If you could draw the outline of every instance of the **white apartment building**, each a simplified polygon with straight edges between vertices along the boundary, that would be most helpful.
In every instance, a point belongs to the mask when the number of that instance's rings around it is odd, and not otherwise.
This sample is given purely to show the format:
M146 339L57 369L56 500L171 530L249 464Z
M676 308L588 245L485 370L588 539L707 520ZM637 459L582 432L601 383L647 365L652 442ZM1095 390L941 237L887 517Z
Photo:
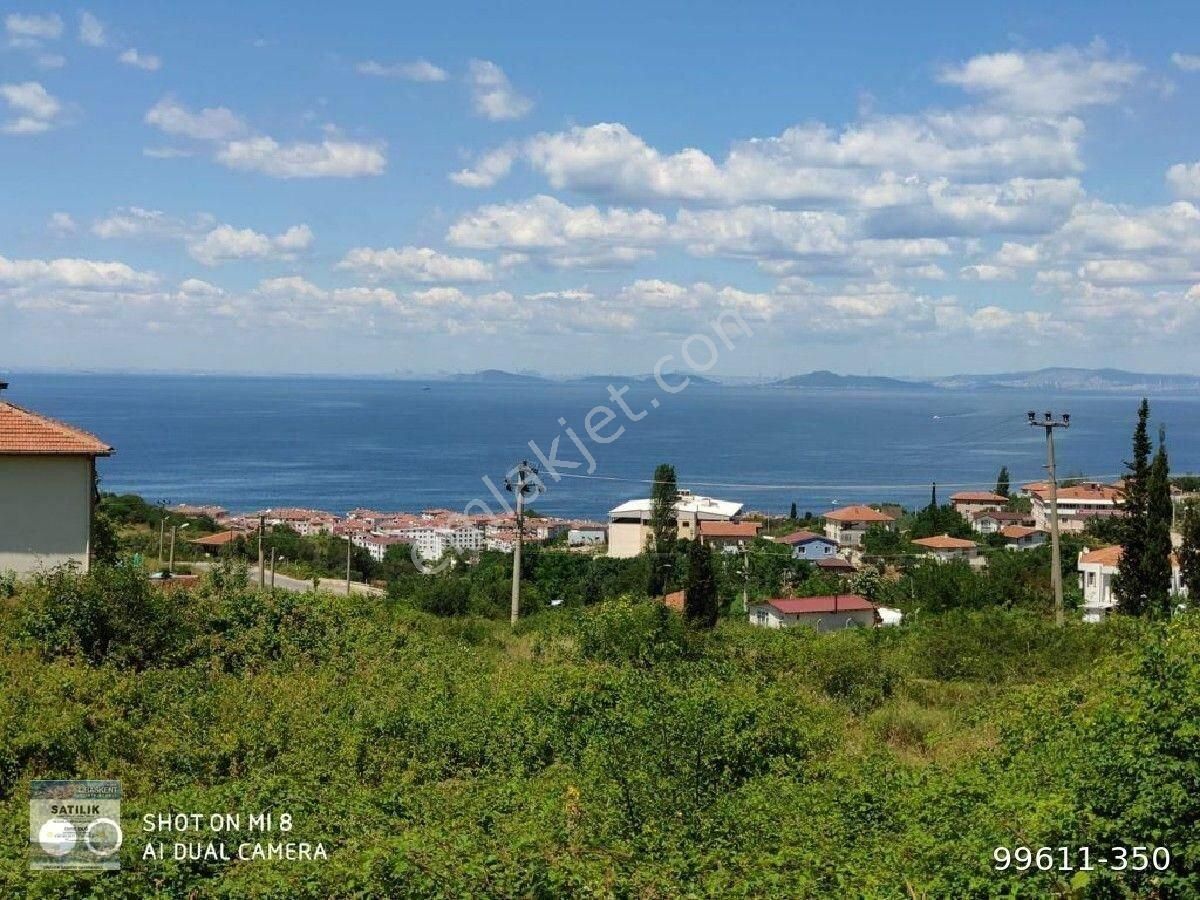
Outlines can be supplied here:
M654 505L650 498L629 500L609 511L608 556L614 558L632 558L644 552L651 534L650 523ZM680 539L693 540L698 536L700 521L734 521L741 512L743 504L693 494L686 490L680 490L675 506L677 533Z
M1085 550L1079 554L1077 563L1080 586L1084 594L1083 617L1084 622L1100 622L1118 605L1113 589L1122 549L1118 544L1091 551ZM1183 585L1177 558L1173 555L1171 559L1171 590L1173 594L1186 595L1186 589Z

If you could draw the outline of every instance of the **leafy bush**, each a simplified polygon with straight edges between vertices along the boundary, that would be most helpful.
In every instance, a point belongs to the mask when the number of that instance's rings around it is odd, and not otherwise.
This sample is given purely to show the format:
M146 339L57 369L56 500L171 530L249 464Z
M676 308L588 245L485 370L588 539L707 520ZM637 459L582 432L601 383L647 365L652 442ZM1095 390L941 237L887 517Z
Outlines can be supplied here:
M683 658L690 652L687 631L681 616L658 601L634 601L627 597L584 610L578 617L577 635L579 654L585 660L630 664L645 667L661 662Z

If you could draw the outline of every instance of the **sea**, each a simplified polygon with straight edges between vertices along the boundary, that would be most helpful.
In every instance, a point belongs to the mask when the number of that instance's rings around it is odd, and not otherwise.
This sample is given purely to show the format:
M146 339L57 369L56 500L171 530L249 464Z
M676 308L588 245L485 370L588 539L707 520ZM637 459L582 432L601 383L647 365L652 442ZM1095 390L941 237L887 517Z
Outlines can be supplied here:
M92 431L116 449L98 464L102 491L139 493L152 502L216 504L236 512L289 505L343 513L357 506L392 511L431 508L503 512L513 499L504 487L505 473L524 458L541 469L545 489L532 506L546 515L598 518L624 500L647 496L655 465L671 463L682 488L783 516L794 502L802 514L856 502L929 503L934 484L942 502L954 491L992 489L1000 466L1007 466L1014 484L1045 478L1045 430L1028 426L1027 410L1070 415L1070 427L1055 432L1059 476L1110 480L1122 474L1140 397L1134 395L1003 390L870 391L691 384L673 395L647 381L611 382L625 408L612 399L608 382L406 380L370 378L10 373L4 399ZM1150 396L1152 427L1164 426L1174 473L1200 471L1200 399L1187 393Z

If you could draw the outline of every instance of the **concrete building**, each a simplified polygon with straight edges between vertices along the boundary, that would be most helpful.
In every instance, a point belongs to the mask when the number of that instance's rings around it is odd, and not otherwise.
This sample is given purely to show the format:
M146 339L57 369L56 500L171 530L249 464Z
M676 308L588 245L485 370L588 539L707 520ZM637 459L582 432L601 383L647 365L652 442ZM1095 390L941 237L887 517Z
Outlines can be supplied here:
M794 559L818 562L831 559L836 557L838 546L836 541L826 536L805 530L800 530L779 538L779 542L792 547L792 555Z
M1122 549L1118 544L1090 551L1086 549L1078 555L1079 583L1084 595L1083 618L1084 622L1100 622L1117 606L1117 599L1113 589ZM1186 597L1187 591L1183 584L1177 557L1171 556L1171 593Z
M1048 533L1040 529L1019 525L1010 525L1001 529L999 533L1004 539L1006 549L1018 551L1030 549L1044 545L1048 539Z
M73 562L86 571L90 564L92 545L92 515L96 494L96 458L109 456L113 449L93 435L0 400L0 572L12 571L21 577ZM0 381L0 391L8 386Z
M831 511L823 516L825 522L824 529L826 537L836 542L839 546L856 547L861 545L863 536L870 527L877 525L892 531L895 526L895 517L865 505L853 505Z
M982 534L996 533L1009 526L1023 526L1034 527L1034 521L1032 512L1027 513L1007 510L986 510L975 513L969 517L973 529Z
M963 516L968 519L976 513L1003 509L1008 501L1007 497L987 491L964 491L953 494L950 498L951 506Z
M568 547L583 547L604 544L607 540L607 527L599 524L594 526L580 526L569 529L568 534Z
M801 598L779 598L751 604L748 611L749 622L753 625L770 628L785 628L800 625L810 627L822 633L856 627L875 627L879 622L876 606L864 597L856 594L843 594Z
M608 556L615 558L631 558L644 552L651 534L650 524L653 504L650 498L627 501L609 512L608 545ZM735 521L740 514L743 505L737 502L725 501L693 494L681 489L675 507L677 531L679 539L695 539L699 533L699 526L702 521Z
M701 543L727 553L737 553L750 544L758 534L760 522L738 522L715 520L700 521L699 530L699 538Z
M1093 482L1061 487L1057 491L1057 501L1060 530L1067 533L1081 533L1090 519L1107 518L1120 515L1124 495L1119 487ZM1050 527L1050 498L1049 485L1032 490L1032 509L1035 527L1048 531Z
M966 561L971 564L980 564L984 561L978 554L978 546L974 541L952 537L947 534L917 539L910 541L914 546L924 551L922 555L926 558L939 562Z

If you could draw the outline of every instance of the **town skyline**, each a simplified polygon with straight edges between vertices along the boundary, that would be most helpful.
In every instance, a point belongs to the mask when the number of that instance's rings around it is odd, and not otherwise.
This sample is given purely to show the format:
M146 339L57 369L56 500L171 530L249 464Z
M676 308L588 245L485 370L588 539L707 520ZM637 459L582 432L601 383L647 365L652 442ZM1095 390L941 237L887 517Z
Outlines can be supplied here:
M279 4L255 3L198 21L165 10L135 17L117 3L79 9L49 5L4 12L0 91L0 159L8 205L0 221L0 360L8 367L195 369L213 371L373 373L536 369L564 373L649 370L662 348L733 314L746 321L749 337L716 364L714 377L829 370L927 378L951 371L1018 371L1059 364L1200 372L1194 345L1200 290L1200 173L1196 109L1200 47L1187 44L1200 16L1185 4L1155 3L1154 16L1089 5L1086 15L1049 15L1034 3L984 11L871 8L869 29L835 11L768 5L733 29L720 6L544 14L536 7L460 14L453 5L413 12L368 3L285 16Z

